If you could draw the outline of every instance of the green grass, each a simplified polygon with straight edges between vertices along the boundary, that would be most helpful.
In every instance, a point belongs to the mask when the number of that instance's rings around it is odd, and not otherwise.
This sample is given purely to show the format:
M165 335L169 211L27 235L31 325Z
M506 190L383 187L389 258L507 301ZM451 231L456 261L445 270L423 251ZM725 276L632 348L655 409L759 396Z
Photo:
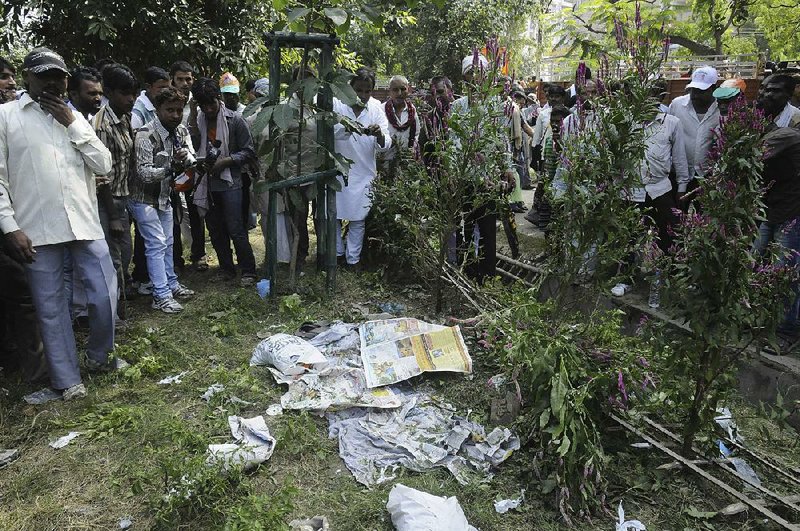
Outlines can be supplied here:
M19 448L22 457L0 472L0 529L37 531L44 529L115 529L121 517L132 517L135 529L278 529L290 519L326 515L334 530L391 530L392 526L385 505L393 482L368 489L357 483L339 458L337 441L327 438L327 421L313 414L288 412L278 417L264 417L279 443L271 459L254 472L224 474L204 463L207 444L229 442L228 415L262 415L268 405L278 402L283 391L263 368L249 368L248 360L261 334L294 331L304 320L363 320L358 304L378 313L375 303L391 301L407 304L410 315L435 319L428 292L420 287L392 286L373 274L341 274L336 297L328 299L322 295L322 281L310 272L301 281L299 299L261 301L253 290L211 280L213 273L187 273L181 280L198 293L181 315L167 316L150 310L145 299L131 301L129 328L118 337L118 354L134 364L127 372L86 378L90 396L77 402L28 406L20 399L33 389L18 382L3 380L10 393L0 402L0 448ZM437 495L457 496L471 524L485 531L563 529L549 496L540 495L529 465L532 457L523 450L504 464L493 478L460 486L444 468L421 474L399 469L396 481ZM757 519L699 520L684 514L691 507L707 511L730 503L715 491L680 473L656 474L651 470L664 461L654 453L647 457L624 448L613 457L614 481L612 509L621 496L629 515L655 529L760 529ZM425 375L415 380L475 420L488 422L491 397L484 383L498 368L474 350L475 371L472 377L448 374ZM740 423L766 451L776 450L787 462L798 464L795 433L774 431L767 421L749 418ZM529 489L521 510L498 516L493 509L493 500L517 496L521 488ZM85 432L68 446L55 451L47 444L70 431ZM576 523L579 529L611 528L613 515ZM214 382L226 387L207 404L199 396ZM157 386L158 379L188 370L181 384ZM469 312L450 300L449 315ZM171 491L192 490L192 497L166 496ZM232 395L255 405L229 403ZM737 411L752 411L742 404Z

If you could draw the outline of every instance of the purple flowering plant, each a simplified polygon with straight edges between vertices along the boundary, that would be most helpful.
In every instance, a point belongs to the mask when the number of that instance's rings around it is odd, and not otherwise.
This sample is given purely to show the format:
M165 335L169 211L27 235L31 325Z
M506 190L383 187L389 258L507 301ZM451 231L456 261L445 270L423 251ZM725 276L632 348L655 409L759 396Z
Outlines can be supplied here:
M783 266L779 251L772 247L763 258L754 253L753 246L758 234L758 224L765 219L763 197L766 190L762 176L764 151L762 141L767 122L760 110L740 98L729 107L729 112L716 130L705 179L692 194L693 206L687 213L677 211L681 222L673 229L675 237L672 253L660 259L660 267L665 273L665 300L674 316L685 321L693 331L674 352L675 370L684 372L673 379L673 383L687 382L675 391L683 397L677 401L684 405L683 449L688 452L700 430L709 427L718 403L735 387L735 371L738 360L745 355L749 346L771 339L784 310L785 296L796 275L792 269Z

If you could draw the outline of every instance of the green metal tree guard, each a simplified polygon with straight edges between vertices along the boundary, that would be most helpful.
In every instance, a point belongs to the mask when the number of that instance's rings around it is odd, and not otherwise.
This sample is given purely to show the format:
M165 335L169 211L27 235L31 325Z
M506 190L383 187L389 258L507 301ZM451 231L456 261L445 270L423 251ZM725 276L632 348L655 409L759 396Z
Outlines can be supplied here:
M270 294L276 294L277 240L277 195L280 190L312 182L317 183L317 200L315 225L317 229L317 270L326 272L326 287L329 294L335 290L337 261L336 246L337 215L336 210L336 191L330 184L338 173L331 158L326 156L325 161L317 172L270 183L265 187L269 194L266 277L270 282ZM333 48L340 43L339 38L330 35L278 32L266 34L265 41L269 49L270 64L269 71L270 84L269 105L279 104L280 94L281 48L320 49L319 71L321 75L331 71L333 63ZM333 153L334 145L334 122L329 118L322 118L317 121L317 142L329 153ZM317 106L324 111L333 112L333 96L329 85L323 85L317 95ZM276 160L281 155L276 153Z

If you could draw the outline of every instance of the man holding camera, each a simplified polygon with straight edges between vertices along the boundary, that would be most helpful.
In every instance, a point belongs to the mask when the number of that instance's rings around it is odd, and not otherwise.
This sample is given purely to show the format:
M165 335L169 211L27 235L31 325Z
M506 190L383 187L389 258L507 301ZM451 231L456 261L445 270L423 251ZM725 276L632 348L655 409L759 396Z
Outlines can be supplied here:
M135 170L130 176L128 207L136 222L145 244L145 252L153 296L152 308L168 314L181 312L183 308L175 299L193 297L194 292L179 283L174 270L173 255L173 216L170 195L174 181L182 176L184 171L195 163L194 153L187 128L181 124L186 96L173 87L167 87L156 95L154 103L156 114L155 119L136 132L135 143Z

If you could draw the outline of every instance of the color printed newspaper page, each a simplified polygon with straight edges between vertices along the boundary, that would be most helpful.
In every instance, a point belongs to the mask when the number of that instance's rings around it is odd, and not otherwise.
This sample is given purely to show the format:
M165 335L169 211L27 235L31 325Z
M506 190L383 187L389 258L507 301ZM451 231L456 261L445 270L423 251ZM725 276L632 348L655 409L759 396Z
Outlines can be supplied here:
M444 371L468 373L472 372L472 362L458 326L454 327L444 327L409 318L365 322L359 327L361 342L361 355L365 371L367 387L372 388L393 384L410 378L425 372L437 372Z

